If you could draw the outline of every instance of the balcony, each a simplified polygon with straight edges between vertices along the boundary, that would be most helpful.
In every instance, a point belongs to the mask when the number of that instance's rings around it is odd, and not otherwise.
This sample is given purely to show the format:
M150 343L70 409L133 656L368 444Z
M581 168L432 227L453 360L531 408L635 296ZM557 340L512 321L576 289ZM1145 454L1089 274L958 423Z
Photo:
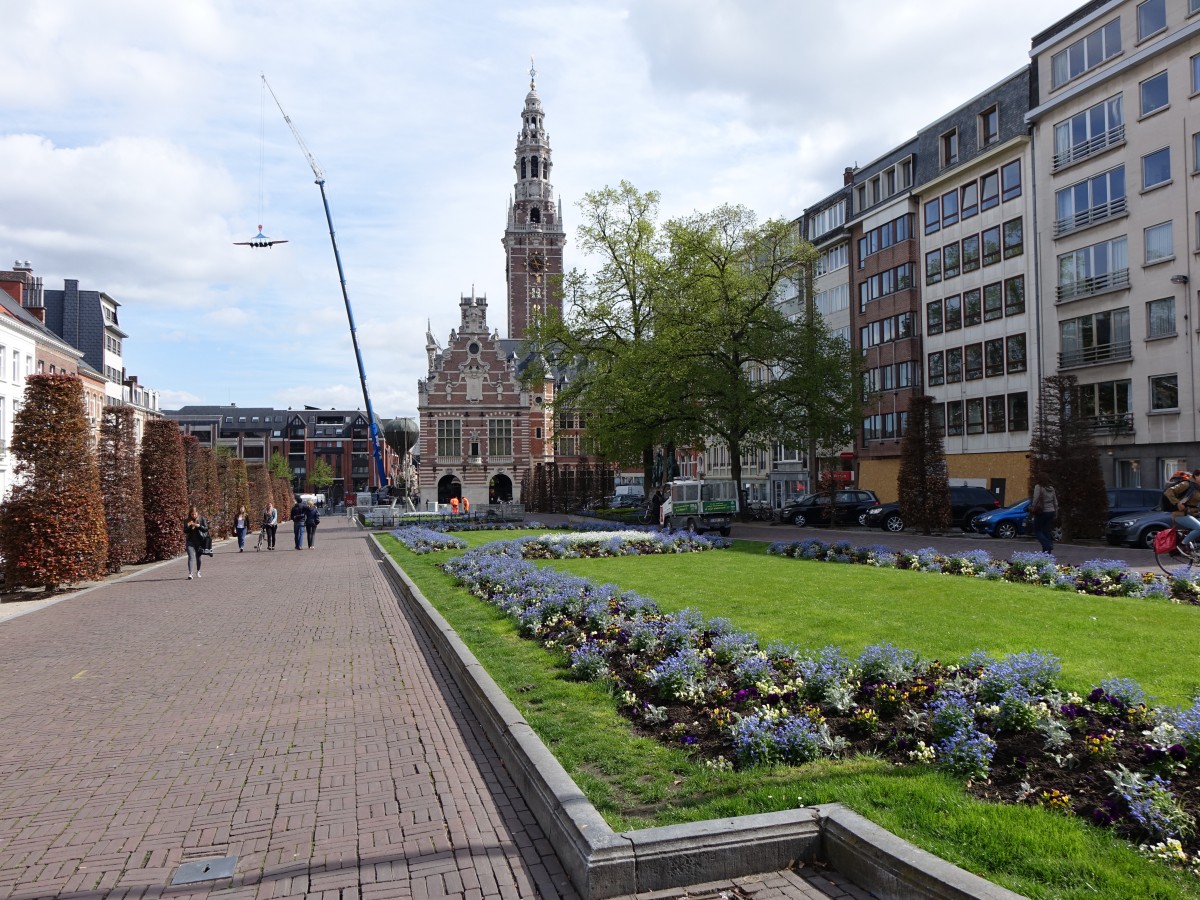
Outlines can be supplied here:
M1056 298L1059 303L1112 291L1128 289L1130 285L1129 268L1125 268L1101 275L1079 279L1067 284L1059 285L1056 289Z
M1123 196L1105 203L1090 207L1073 215L1054 221L1054 237L1057 238L1064 235L1099 223L1106 220L1125 215L1127 211L1127 199Z
M1116 362L1128 361L1132 359L1131 341L1122 341L1105 344L1100 344L1058 354L1058 366L1059 370L1106 364Z
M1134 419L1132 413L1117 414L1113 413L1085 417L1081 420L1083 425L1096 433L1117 436L1126 436L1135 434Z
M1052 163L1052 171L1058 171L1084 159L1088 158L1116 145L1124 143L1125 139L1125 129L1123 123L1087 141L1072 146L1066 150L1054 155Z

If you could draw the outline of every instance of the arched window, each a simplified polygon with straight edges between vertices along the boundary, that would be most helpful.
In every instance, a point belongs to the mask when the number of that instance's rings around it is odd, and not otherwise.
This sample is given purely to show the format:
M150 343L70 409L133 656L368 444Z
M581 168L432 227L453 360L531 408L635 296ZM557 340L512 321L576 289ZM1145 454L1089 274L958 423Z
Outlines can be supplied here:
M521 158L520 173L521 180L526 178L526 158Z
M538 178L538 168L539 158L535 156L530 158L531 166L531 178Z
M540 223L540 209L537 207L533 207L530 211L530 223Z

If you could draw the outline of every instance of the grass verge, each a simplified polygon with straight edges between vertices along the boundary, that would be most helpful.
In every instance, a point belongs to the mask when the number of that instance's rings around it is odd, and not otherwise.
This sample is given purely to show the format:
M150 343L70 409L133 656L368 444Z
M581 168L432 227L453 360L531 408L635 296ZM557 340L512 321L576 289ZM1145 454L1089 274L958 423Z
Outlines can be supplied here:
M916 845L1031 898L1155 898L1200 897L1197 881L1144 859L1126 843L1068 816L1039 808L987 804L966 796L956 780L922 767L898 767L873 759L827 760L804 766L722 772L697 764L681 751L634 735L603 687L571 681L561 659L520 637L505 616L455 587L436 567L447 554L413 555L385 535L382 541L434 606L443 614L614 829L618 830L764 812L824 802L841 802ZM691 587L672 586L690 599L677 605L700 607L697 584L726 596L725 605L706 613L723 615L766 636L797 640L757 625L748 602L734 603L730 590L698 568L702 557L724 557L724 552L673 557L648 557L597 561L605 567L566 567L597 580L612 581L652 597L666 608L675 608L662 589L669 582L690 581ZM771 561L786 566L820 565L821 595L827 597L837 576L854 572L854 567L773 559L743 550L735 554L752 567L758 595L768 595L777 573L759 580L760 566ZM682 576L668 568L650 570L651 588L636 585L628 570L611 568L606 564L625 561L640 564L676 561L685 566ZM1033 591L1024 605L1059 602L1062 596L1048 590L987 583L991 591ZM957 580L913 573L864 570L864 574L920 576L941 586ZM463 534L473 546L496 538L491 534ZM998 649L984 632L970 645ZM903 647L915 643L886 634L865 641L888 639ZM929 588L914 587L915 596L929 596ZM802 641L808 647L835 640ZM874 582L875 605L883 590ZM810 628L802 615L788 617ZM757 612L769 626L773 615Z

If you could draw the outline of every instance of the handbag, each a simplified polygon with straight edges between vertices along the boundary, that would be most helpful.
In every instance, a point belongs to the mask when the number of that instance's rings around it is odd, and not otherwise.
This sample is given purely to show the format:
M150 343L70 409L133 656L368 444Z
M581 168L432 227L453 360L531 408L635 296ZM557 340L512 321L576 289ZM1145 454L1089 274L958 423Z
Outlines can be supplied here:
M1170 553L1176 549L1178 541L1178 536L1175 527L1171 526L1163 529L1156 534L1154 538L1154 550L1156 554L1166 554Z

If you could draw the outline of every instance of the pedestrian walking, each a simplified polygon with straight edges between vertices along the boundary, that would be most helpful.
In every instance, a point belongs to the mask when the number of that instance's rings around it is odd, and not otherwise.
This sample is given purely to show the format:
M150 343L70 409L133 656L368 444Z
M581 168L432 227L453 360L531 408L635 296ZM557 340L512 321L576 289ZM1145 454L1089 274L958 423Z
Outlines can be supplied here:
M272 501L268 506L266 513L264 513L264 525L266 529L268 550L275 550L276 534L279 522L279 513Z
M1034 531L1043 551L1048 553L1053 551L1053 529L1058 515L1058 501L1056 491L1046 475L1042 473L1037 476L1030 504L1030 510L1034 518Z
M240 506L234 522L234 529L238 542L239 552L244 552L245 541L249 525L249 517L244 505Z
M201 577L201 565L209 537L208 523L206 518L201 515L196 506L192 505L189 509L188 516L183 525L188 564L188 580L193 579L193 565L196 579Z
M298 497L290 512L290 518L293 523L294 529L294 541L296 550L301 550L306 520L306 507Z
M307 548L312 549L314 545L315 532L320 521L320 515L313 501L308 500L305 513L305 528L307 539Z

